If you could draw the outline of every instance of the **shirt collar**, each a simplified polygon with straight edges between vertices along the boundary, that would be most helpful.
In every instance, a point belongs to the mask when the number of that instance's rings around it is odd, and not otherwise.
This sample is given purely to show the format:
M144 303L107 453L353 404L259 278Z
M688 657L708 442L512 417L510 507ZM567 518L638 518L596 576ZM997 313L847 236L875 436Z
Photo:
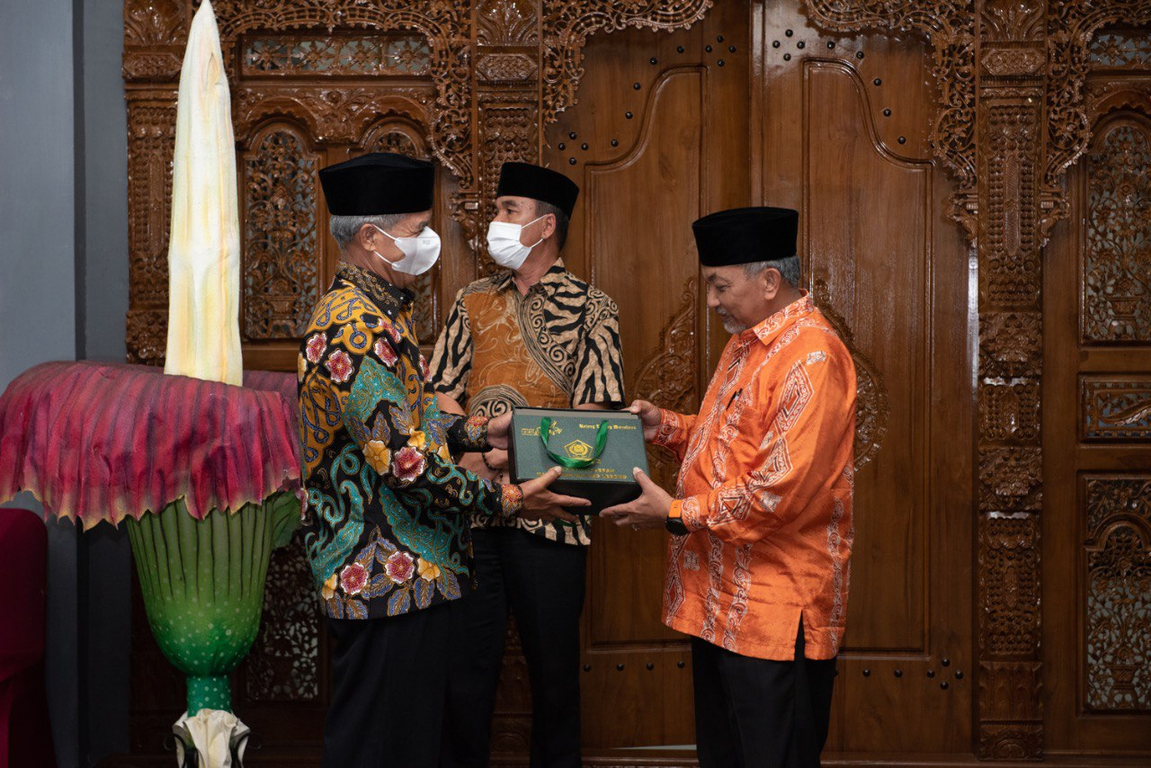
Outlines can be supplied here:
M410 308L415 298L414 294L409 290L398 288L383 278L362 268L341 261L337 269L336 277L352 284L364 291L376 304L390 316Z
M784 328L790 325L795 321L814 312L815 307L809 292L804 290L800 292L800 298L770 316L755 326L743 332L740 336L741 341L749 343L753 338L757 338L765 345L770 344Z
M549 293L553 292L555 288L565 282L568 274L563 259L559 258L530 290L534 290L537 286ZM509 270L498 279L497 288L501 291L511 289L519 290L515 285L513 271Z

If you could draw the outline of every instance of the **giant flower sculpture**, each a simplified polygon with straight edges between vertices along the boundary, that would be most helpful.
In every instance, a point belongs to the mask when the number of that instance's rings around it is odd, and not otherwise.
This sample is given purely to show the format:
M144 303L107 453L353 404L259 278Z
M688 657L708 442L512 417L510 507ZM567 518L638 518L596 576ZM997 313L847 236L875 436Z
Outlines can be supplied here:
M249 650L259 627L266 573L272 548L287 541L299 520L299 472L294 377L287 373L241 372L238 322L240 253L235 159L228 90L216 23L209 0L204 0L193 21L181 74L173 171L169 330L166 371L142 366L58 362L39 365L19 376L0 397L0 503L27 489L42 501L46 514L73 519L86 529L103 521L127 527L150 626L165 656L186 675L188 710L175 724L181 764L194 748L199 766L228 766L242 759L247 729L231 712L228 674Z

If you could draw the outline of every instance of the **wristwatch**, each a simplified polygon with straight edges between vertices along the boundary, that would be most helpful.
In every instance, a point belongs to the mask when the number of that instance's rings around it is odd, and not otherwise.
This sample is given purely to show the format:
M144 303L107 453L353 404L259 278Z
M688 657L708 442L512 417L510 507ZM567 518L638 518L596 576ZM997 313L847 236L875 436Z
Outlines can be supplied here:
M681 517L682 506L673 503L671 508L665 521L665 527L671 534L679 536L685 535L689 532Z

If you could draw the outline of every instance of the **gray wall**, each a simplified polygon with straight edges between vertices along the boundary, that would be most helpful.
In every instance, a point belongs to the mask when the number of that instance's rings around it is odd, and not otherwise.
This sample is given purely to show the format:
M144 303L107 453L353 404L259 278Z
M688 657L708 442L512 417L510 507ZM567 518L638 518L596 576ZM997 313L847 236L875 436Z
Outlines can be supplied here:
M0 327L0 390L27 368L43 361L91 357L102 360L124 360L124 319L127 307L126 123L121 75L122 3L115 0L6 0L0 5L0 163ZM130 635L129 554L123 533L103 526L80 536L70 524L49 522L49 605L47 685L57 757L62 768L91 765L106 754L127 749L128 663ZM38 507L25 493L12 505Z
M25 1L0 3L0 148L0 229L4 243L0 276L0 354L0 388L29 366L48 360L76 358L76 258L75 235L73 39L72 0Z

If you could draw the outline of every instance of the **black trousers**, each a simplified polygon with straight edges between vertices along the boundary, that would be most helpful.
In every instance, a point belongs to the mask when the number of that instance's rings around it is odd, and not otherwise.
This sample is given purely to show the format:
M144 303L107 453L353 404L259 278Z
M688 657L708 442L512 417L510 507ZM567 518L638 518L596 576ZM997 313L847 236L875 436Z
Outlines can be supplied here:
M331 666L332 699L324 727L323 768L379 768L435 766L440 748L448 667L447 660L456 626L460 600L393 618L369 620L326 620L335 642Z
M818 768L822 749L827 739L836 660L815 661L805 659L802 622L796 639L795 660L788 662L771 661L742 656L697 638L692 638L692 652L697 748L700 768Z
M585 591L586 555L585 547L559 544L518 529L474 529L473 538L479 589L461 602L460 630L449 678L444 746L440 762L441 768L470 768L489 765L492 719L505 642L509 609L514 614L528 668L532 703L531 762L533 768L580 767L579 622Z

